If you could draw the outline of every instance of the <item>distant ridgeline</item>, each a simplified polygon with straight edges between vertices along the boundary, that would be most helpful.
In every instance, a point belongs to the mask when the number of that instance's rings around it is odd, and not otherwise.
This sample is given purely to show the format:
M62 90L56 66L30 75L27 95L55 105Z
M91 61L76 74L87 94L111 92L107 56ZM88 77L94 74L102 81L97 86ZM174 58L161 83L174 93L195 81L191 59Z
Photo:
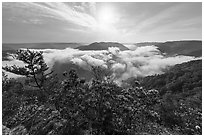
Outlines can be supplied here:
M164 52L171 56L172 55L176 55L174 54L181 55L190 56L201 57L202 55L202 41L170 41L172 42L167 42L154 45L157 46L161 52Z
M133 44L137 47L155 45L162 53L166 53L168 56L181 55L190 56L201 57L202 55L202 41L168 41L163 43L155 42L146 42ZM108 50L109 47L118 47L121 51L128 50L129 50L127 47L122 44L118 43L110 42L96 42L86 46L82 46L76 47L76 49L83 50Z
M10 52L12 53L16 50L20 48L39 49L58 49L73 48L81 50L108 50L109 47L118 47L121 51L128 50L129 50L127 47L120 43L112 42L95 42L88 45L81 43L28 43L8 44L2 44L2 48L3 58L5 54L6 56L6 52ZM175 55L183 55L190 56L201 57L202 55L202 41L197 41L194 40L190 41L168 41L163 43L161 42L151 42L133 43L136 46L134 47L148 46L153 45L157 46L160 51L170 56Z
M193 56L197 57L201 57L202 55L202 41L190 40L192 41L168 41L163 43L161 42L148 42L136 43L135 45L139 47L153 45L157 47L158 47L158 48L162 53L166 53L168 56L177 55Z
M118 47L121 51L128 50L130 50L122 44L113 42L95 42L91 44L90 45L77 47L76 49L83 50L108 50L109 47Z

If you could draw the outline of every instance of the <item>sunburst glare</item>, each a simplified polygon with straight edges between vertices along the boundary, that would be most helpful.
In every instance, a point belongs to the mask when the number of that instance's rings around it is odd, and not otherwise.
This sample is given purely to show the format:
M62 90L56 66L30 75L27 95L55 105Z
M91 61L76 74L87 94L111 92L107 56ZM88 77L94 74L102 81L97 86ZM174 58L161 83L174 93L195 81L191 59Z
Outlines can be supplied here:
M100 9L99 10L97 14L98 28L105 30L112 28L113 28L113 26L116 22L116 13L112 7L111 7L105 6L107 7L104 7Z

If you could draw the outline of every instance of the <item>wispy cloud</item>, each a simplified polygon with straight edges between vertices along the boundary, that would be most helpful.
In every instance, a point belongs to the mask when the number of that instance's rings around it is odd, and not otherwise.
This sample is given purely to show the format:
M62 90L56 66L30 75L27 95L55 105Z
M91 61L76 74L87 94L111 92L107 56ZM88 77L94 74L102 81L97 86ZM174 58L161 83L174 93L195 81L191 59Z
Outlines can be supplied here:
M57 20L65 21L84 27L92 28L95 24L96 26L96 21L94 17L88 13L87 14L88 11L86 10L87 6L89 6L88 8L92 10L94 10L94 4L91 3L83 4L76 6L76 5L71 7L68 3L55 3L51 2L53 3L3 3L3 8L17 9L22 10L18 13L22 15L22 11L24 11L23 13L28 17L27 20L28 21L35 24L38 19L38 21L42 19L42 18L39 17L44 17L53 18ZM28 10L28 9L32 9L33 10ZM95 11L90 11L93 12Z
M161 25L163 21L164 22L168 20L170 20L170 22L176 22L176 20L173 20L172 17L174 17L178 12L179 11L183 8L184 8L183 5L175 5L170 7L169 7L166 9L158 13L159 14L152 15L152 17L148 18L147 18L139 23L140 24L136 24L136 29L139 33L139 31L144 31L149 30L146 28L153 28L157 26L154 24L158 24L157 23Z
M169 30L179 31L184 29L189 30L187 29L191 29L192 25L196 26L202 23L202 19L200 15L201 14L195 15L192 17L188 16L188 14L184 14L184 12L190 10L192 5L184 3L177 3L179 4L175 4L171 5L164 9L160 8L162 9L157 13L155 14L151 14L151 16L149 18L148 15L144 15L145 13L143 15L139 16L139 18L132 22L127 23L126 27L127 26L130 26L128 31L127 29L127 31L129 34L148 33L154 33L158 31L171 31ZM148 14L150 12L152 12L148 10ZM145 18L140 18L143 16ZM128 29L128 28L129 27L125 28Z
M180 31L178 32L186 32L191 31L196 29L200 30L200 28L202 25L202 21L200 17L193 17L195 18L187 19L179 20L171 22L165 24L161 24L160 26L150 27L152 28L146 27L146 32L151 33L149 34L161 33L176 32Z
M186 39L201 39L202 17L202 3L139 3L135 2L129 3L108 3L74 2L61 3L57 2L41 3L20 2L12 3L2 2L3 10L2 18L4 31L3 38L10 41L21 41L25 38L23 41L34 41L32 37L36 36L36 39L45 39L42 41L49 41L50 32L53 32L52 39L54 41L74 41L78 39L85 42L102 41L134 42L145 41L158 41ZM24 35L22 32L19 36L15 36L22 31L27 31L29 34ZM68 40L62 35L67 35L71 37ZM176 33L179 37L175 36ZM47 39L45 36L47 33Z

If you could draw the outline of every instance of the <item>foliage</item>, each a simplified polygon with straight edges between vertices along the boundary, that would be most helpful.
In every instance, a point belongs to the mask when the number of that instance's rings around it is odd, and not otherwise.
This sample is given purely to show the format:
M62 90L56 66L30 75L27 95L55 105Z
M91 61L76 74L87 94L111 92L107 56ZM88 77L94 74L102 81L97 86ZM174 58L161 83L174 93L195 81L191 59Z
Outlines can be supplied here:
M20 125L12 129L10 129L3 125L2 128L2 134L5 135L27 135L27 130L25 129L26 128Z
M9 79L5 73L2 73L2 104L2 118L6 120L14 114L15 114L19 107L22 101L22 98L20 98L20 95L21 97L24 91L23 86L20 82L19 82L14 79Z
M60 93L56 93L52 100L55 105L57 110L61 113L64 119L69 119L69 124L70 128L66 127L66 134L80 134L81 131L87 131L91 134L134 134L137 128L139 128L142 126L138 126L138 123L142 124L146 124L147 120L153 121L159 120L159 116L153 106L159 102L158 92L155 90L146 90L141 87L130 88L128 89L123 89L114 83L110 83L103 81L97 80L93 80L91 84L84 83L84 81L79 78L74 70L71 70L68 75L68 79L63 82L63 87ZM65 72L65 77L67 74Z
M145 87L150 89L154 88L158 90L162 96L162 102L160 107L160 111L162 123L166 126L178 131L182 134L201 134L202 126L202 89L202 60L197 60L193 61L174 66L168 71L165 74L147 77L143 79L142 84Z
M181 93L185 94L189 94L195 90L199 87L202 87L202 60L196 60L194 61L193 61L177 65L176 65L168 70L165 74L152 76L145 77L142 81L142 86L143 86L148 89L153 89L151 88L158 89L160 92L160 94L165 94L166 91L172 91L172 93L176 94Z
M112 71L110 69L99 67L101 66L92 66L91 69L95 80L100 81L107 81L105 82L109 83L113 82L114 78L113 80Z
M144 83L142 83L135 81L128 87L123 87L119 86L111 80L109 72L105 73L107 71L99 67L93 67L93 73L96 77L90 81L86 81L85 79L79 78L76 71L72 70L63 73L65 78L61 81L53 74L46 78L43 84L43 90L47 93L45 101L39 93L42 89L42 88L32 88L26 84L13 79L8 79L6 75L3 73L2 82L3 91L2 94L2 102L3 134L55 135L85 134L102 135L111 135L152 134L202 134L201 130L202 126L201 122L202 118L200 105L201 97L200 87L194 88L181 85L182 89L186 88L185 92L179 90L175 92L169 90L162 93L160 88L156 89L147 89L143 87ZM200 74L193 73L198 76L193 77L195 85L199 83ZM174 76L174 83L184 75L173 71L178 77ZM164 88L160 85L164 84L159 78L167 77L164 74L157 79L151 77L152 79L160 81L159 87ZM23 53L29 61L31 55L36 53L25 51L29 53ZM189 74L195 69L191 68ZM41 70L39 70L40 74L45 72ZM167 73L168 76L167 81L171 78ZM37 76L38 73L31 73ZM37 55L42 56L42 54L35 54ZM187 90L194 91L191 93ZM196 64L192 64L188 67L194 65Z
M33 80L35 83L35 85L30 85L36 87L37 87L40 89L44 88L43 87L43 85L48 75L50 75L52 72L45 74L45 70L46 72L49 68L46 64L43 58L43 52L34 51L28 50L30 49L25 50L21 50L21 49L16 52L16 59L24 62L25 64L25 66L24 67L20 67L16 66L17 65L3 67L4 70L14 73L18 75L22 75L28 77L30 81L30 84Z

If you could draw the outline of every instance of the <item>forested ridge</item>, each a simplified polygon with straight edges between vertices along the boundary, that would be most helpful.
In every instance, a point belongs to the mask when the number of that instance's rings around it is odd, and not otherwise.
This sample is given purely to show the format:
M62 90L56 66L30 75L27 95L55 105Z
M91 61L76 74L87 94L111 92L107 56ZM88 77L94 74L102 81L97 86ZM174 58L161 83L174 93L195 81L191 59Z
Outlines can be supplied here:
M201 91L202 85L202 60L194 60L196 61L191 61L189 62L176 65L169 69L165 74L150 76L148 76L142 79L142 85L147 88L150 89L152 88L160 90L161 95L162 94L166 93L166 91L172 91L172 93L177 94L181 94L181 93L185 94L196 93L195 89L196 90L201 89L198 91Z
M127 86L120 86L113 82L107 70L97 67L92 67L92 71L94 78L90 81L80 78L75 70L71 70L68 72L62 72L64 79L60 80L54 73L49 72L49 68L45 63L41 52L26 50L18 50L16 59L23 61L26 65L25 67L11 66L2 67L4 70L25 76L26 80L22 82L17 79L9 79L3 72L2 81L2 112L3 134L10 134L49 135L75 135L79 134L112 135L127 135L138 134L142 135L165 134L167 135L172 134L202 134L202 60L197 60L177 65L169 69L165 74L146 77L138 81L134 80Z

